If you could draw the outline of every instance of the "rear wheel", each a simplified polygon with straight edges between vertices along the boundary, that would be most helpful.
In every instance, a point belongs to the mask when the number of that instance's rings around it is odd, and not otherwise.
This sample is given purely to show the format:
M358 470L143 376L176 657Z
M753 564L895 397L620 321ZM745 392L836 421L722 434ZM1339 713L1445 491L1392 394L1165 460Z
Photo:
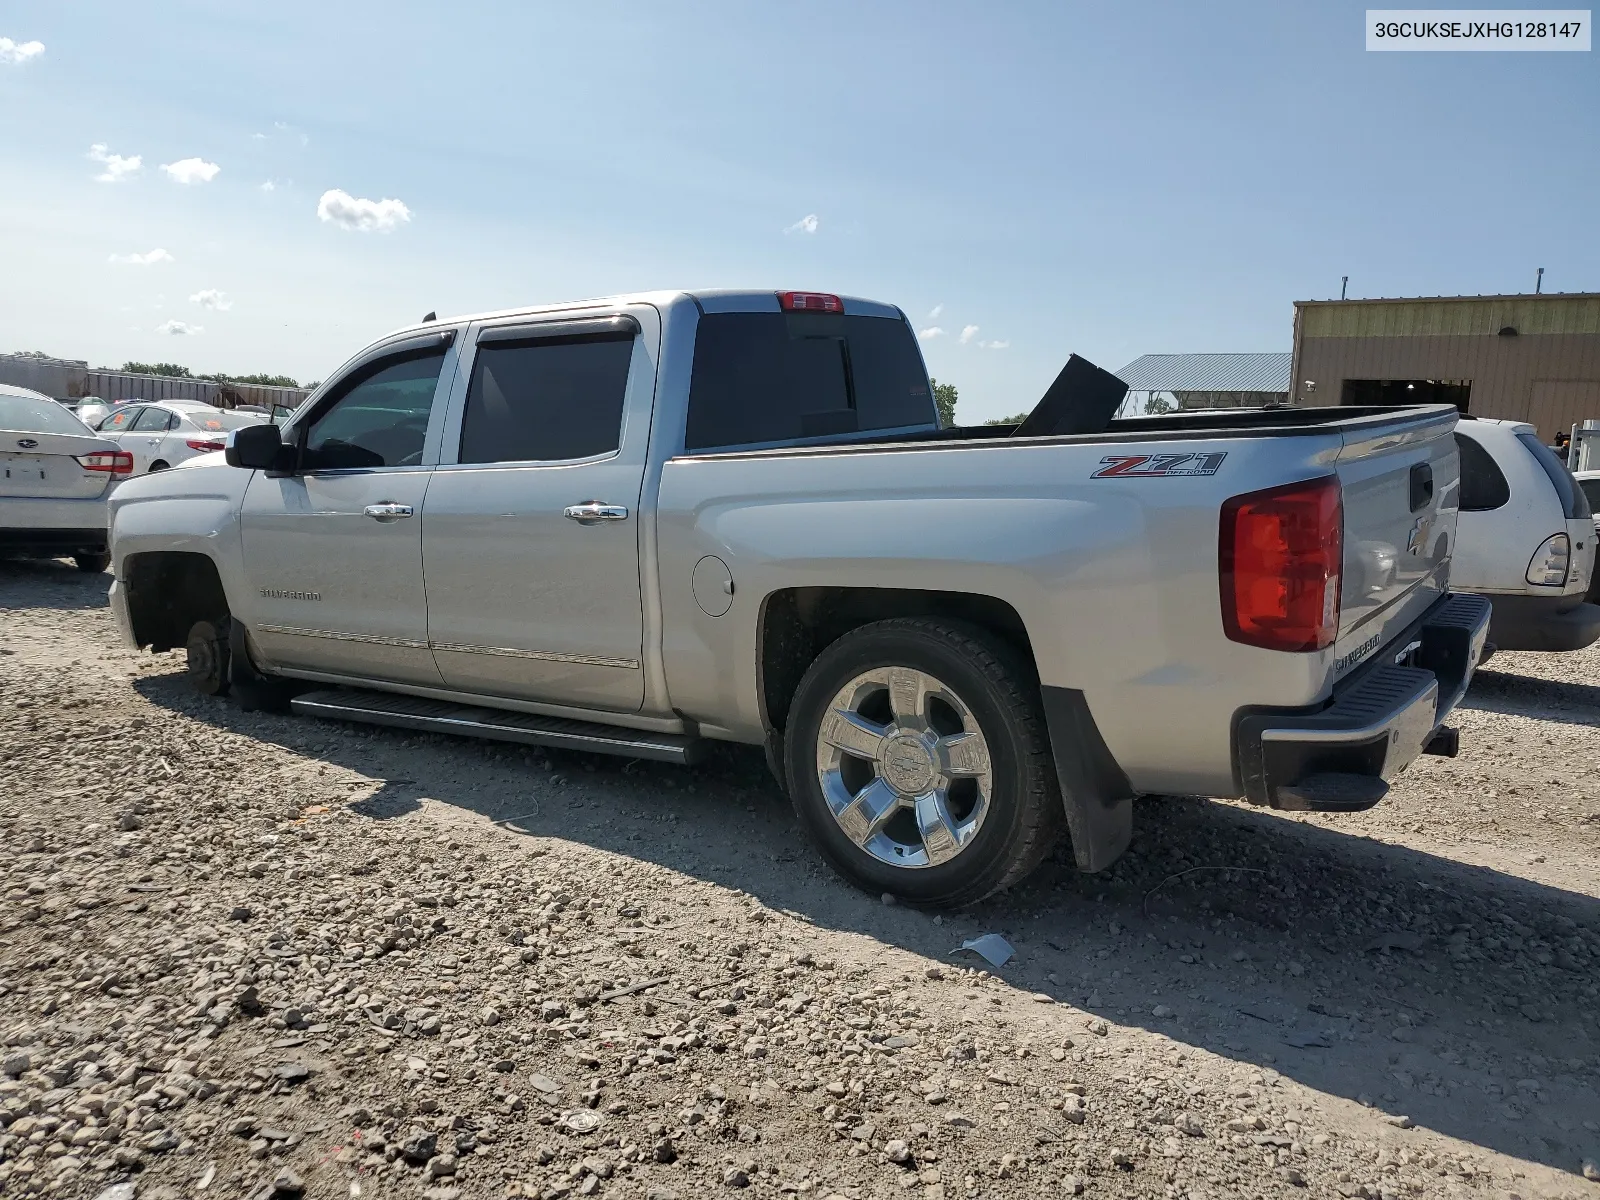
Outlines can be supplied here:
M94 574L103 573L110 564L111 556L108 552L84 552L73 555L73 560L78 570L82 572Z
M224 617L220 622L205 620L195 622L191 627L185 643L187 677L196 691L204 695L226 695L230 685L228 629L230 622Z
M945 906L973 903L1021 879L1043 859L1059 835L1064 815L1033 673L1024 658L981 627L927 619L897 619L864 626L835 641L813 662L796 692L785 737L788 786L801 821L830 862L857 886L916 903Z

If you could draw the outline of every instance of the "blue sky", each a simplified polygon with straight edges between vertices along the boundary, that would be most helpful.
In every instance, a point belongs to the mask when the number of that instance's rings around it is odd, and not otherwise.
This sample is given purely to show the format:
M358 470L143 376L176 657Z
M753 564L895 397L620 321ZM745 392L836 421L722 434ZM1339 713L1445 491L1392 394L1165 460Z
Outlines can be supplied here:
M968 422L1030 406L1073 350L1114 370L1144 352L1288 350L1293 300L1334 296L1345 273L1353 296L1530 291L1536 266L1546 266L1546 290L1600 290L1600 64L1593 54L1369 54L1363 48L1363 6L1337 4L671 3L127 3L0 2L0 114L0 350L33 349L105 363L163 358L201 369L321 377L375 335L419 317L660 287L749 286L839 290L900 303L921 330L932 373L959 385Z

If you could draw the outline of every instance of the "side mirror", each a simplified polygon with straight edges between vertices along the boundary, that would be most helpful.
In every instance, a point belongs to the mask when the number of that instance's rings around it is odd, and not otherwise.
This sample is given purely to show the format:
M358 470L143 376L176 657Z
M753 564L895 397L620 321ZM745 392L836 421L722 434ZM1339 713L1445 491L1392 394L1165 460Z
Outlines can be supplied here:
M262 470L285 470L292 466L293 448L282 443L279 427L268 423L243 426L230 432L226 440L225 459L230 466Z

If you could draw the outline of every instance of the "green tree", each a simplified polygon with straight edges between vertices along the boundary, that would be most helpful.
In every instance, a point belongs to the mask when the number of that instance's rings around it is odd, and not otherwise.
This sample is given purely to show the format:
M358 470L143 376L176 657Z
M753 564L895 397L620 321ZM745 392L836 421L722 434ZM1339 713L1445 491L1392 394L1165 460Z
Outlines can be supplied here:
M1169 413L1174 411L1174 405L1162 395L1151 395L1147 401L1144 410L1145 415L1157 415Z
M935 379L930 378L939 419L940 426L946 428L953 427L955 423L955 412L959 392L954 384L941 384Z
M1008 416L988 420L983 423L987 425L1020 425L1029 415L1026 411Z
M296 380L289 376L260 373L241 375L233 375L217 373L202 377L216 382L252 385L296 388L300 386Z
M224 384L239 384L296 388L300 386L296 380L286 375L260 373L235 375L220 372L196 375L187 367L171 363L148 363L128 361L120 368L123 372L189 379L197 379Z

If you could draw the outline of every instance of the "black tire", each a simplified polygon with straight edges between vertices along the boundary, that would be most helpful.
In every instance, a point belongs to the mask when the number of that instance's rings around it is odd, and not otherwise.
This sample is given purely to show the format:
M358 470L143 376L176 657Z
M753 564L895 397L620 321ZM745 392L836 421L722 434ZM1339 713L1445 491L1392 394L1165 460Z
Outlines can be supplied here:
M170 469L169 464L161 460L157 460L151 464L146 473L154 473Z
M192 687L201 695L216 696L226 695L230 685L229 621L225 617L218 622L203 620L195 622L191 627L186 640L186 673Z
M1002 640L980 627L952 621L907 618L878 622L853 630L827 647L809 667L793 698L785 737L786 783L801 822L826 859L851 882L873 894L887 893L912 904L942 907L970 905L1017 882L1039 865L1057 841L1064 826L1064 813L1034 672L1029 662ZM818 771L819 739L823 720L838 692L866 672L902 666L931 676L960 698L987 744L991 785L987 811L968 841L949 860L917 867L899 866L868 853L843 831L829 806Z
M291 699L306 685L265 673L258 668L251 657L248 638L242 625L233 621L230 632L230 663L232 696L244 712L288 712Z
M103 573L110 564L111 556L109 552L83 552L72 555L73 560L79 572L94 574Z

